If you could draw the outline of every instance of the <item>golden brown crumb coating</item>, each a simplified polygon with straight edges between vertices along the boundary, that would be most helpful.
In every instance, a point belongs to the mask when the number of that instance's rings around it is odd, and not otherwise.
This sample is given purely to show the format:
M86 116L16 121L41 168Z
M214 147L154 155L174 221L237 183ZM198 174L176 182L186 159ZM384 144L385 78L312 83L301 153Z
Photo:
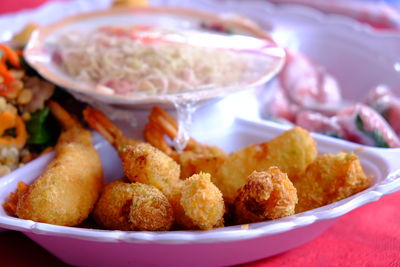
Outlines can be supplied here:
M346 153L342 152L335 155L330 153L319 155L317 159L308 167L304 174L298 177L294 184L298 192L299 202L296 208L296 212L300 212L320 207L345 198L361 191L369 187L371 183L371 179L367 177L363 170L357 155L353 153Z
M77 225L87 218L92 210L99 195L103 184L103 175L102 166L99 155L93 146L91 133L85 129L60 106L54 102L50 102L50 106L52 113L56 116L63 126L64 130L59 138L56 148L56 156L50 163L43 172L26 191L26 192L19 197L16 209L16 215L20 218L41 222L60 225L71 226Z
M118 180L106 185L102 194L95 207L93 217L98 224L104 227L117 230L144 231L162 231L169 230L173 223L173 213L172 208L166 197L156 188L152 186L139 183L129 183Z
M266 171L258 172L254 172L248 177L245 185L239 189L239 191L234 203L234 221L239 224L258 222L272 219L276 219L288 216L293 215L295 211L295 206L298 200L296 189L286 174L282 172L276 167L271 167Z
M191 220L192 224L198 229L211 229L215 227L223 226L223 217L225 210L225 206L221 192L211 181L210 173L201 173L200 174L196 174L186 179L182 187L181 192L180 203L184 211L185 216Z
M121 158L125 174L130 181L153 185L164 193L168 197L172 194L172 190L181 182L180 177L180 166L172 159L164 153L147 143L140 143L133 146L129 145L125 147Z
M292 182L297 179L297 175L304 172L308 165L316 159L317 153L316 142L311 136L309 132L299 127L295 127L266 142L259 144L246 147L230 154L228 159L219 164L217 174L211 173L214 182L222 192L226 201L231 204L237 195L238 189L242 187L246 182L247 177L254 171L266 171L272 166L277 166L281 171L286 173Z

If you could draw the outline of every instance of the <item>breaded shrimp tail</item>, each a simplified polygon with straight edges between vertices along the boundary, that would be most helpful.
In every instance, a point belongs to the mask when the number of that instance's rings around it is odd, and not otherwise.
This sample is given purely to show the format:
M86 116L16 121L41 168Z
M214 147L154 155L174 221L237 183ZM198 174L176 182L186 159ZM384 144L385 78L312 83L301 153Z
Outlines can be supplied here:
M178 164L166 154L147 143L142 142L125 136L120 129L109 120L105 114L98 110L88 106L84 111L84 117L90 126L97 131L111 143L117 150L121 159L126 177L131 181L152 185L159 189L169 198L174 188L180 184L180 168Z
M56 146L56 156L32 185L16 194L12 194L12 198L16 203L16 214L19 218L28 219L39 222L69 226L77 225L87 218L99 196L101 190L103 178L103 173L100 158L92 143L91 133L85 129L55 101L49 104L52 113L60 122L63 127L63 131ZM16 195L19 199L14 199Z

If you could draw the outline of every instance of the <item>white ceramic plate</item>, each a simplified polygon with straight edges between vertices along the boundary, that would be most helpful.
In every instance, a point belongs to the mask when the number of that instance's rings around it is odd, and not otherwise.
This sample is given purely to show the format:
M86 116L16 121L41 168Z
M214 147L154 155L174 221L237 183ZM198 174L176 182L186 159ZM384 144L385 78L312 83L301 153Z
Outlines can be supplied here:
M129 106L149 104L162 104L196 99L202 101L218 98L237 91L263 84L272 78L281 68L284 62L285 54L284 50L276 45L269 36L254 24L248 20L236 17L227 17L192 9L182 8L150 7L148 8L127 8L111 9L76 15L65 19L49 26L41 27L33 34L24 52L24 56L29 64L39 72L42 76L56 84L73 92L105 103ZM243 75L239 75L227 85L222 87L214 86L209 89L196 89L192 91L185 91L178 93L163 93L157 94L135 93L126 95L114 93L110 90L96 90L97 84L82 81L70 75L54 60L54 56L57 51L57 40L60 36L78 31L84 34L89 34L96 29L108 26L118 26L123 27L144 25L176 31L185 38L177 42L186 45L201 47L218 51L224 50L234 53L244 61L246 66L243 71ZM231 30L234 34L226 34L205 30L202 25L218 24ZM176 43L176 33L173 40Z
M368 176L374 176L373 185L366 190L341 201L313 210L277 220L251 224L247 227L233 226L207 231L136 232L99 230L59 226L25 220L8 216L1 207L0 212L0 227L21 231L56 256L67 263L76 266L122 266L145 265L184 266L216 266L238 264L267 257L295 247L308 241L317 236L340 216L356 208L379 198L400 188L399 171L395 171L400 150L387 150L372 148L357 150L358 146L340 141L334 142L328 137L317 137L319 153L325 152L356 151ZM201 142L218 145L228 151L232 151L250 144L263 142L279 134L285 130L237 119L228 133L200 138ZM6 200L10 191L15 191L18 180L31 184L52 157L50 155L1 179L0 188L0 203ZM106 181L110 181L121 177L122 171L117 154L105 140L96 135L95 142L103 162Z

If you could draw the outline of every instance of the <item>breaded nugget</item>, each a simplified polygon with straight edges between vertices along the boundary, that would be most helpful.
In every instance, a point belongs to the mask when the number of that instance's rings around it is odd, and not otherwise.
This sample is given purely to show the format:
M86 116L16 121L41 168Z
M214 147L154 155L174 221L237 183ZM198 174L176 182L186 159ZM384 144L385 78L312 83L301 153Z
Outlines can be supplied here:
M254 171L265 171L272 166L276 166L288 175L289 179L295 181L298 175L304 172L308 165L316 159L317 155L316 141L312 138L309 132L299 127L295 127L268 141L260 144L251 145L230 154L227 154L220 149L213 146L206 146L198 143L191 138L183 153L179 154L167 145L164 139L164 134L171 139L176 137L178 132L177 123L173 117L161 109L156 107L152 111L149 117L149 122L146 126L145 131L145 137L147 141L156 147L162 150L174 159L181 165L182 173L189 175L203 171L211 174L212 181L222 192L225 200L228 204L232 204L237 194L237 190L246 183L246 178Z
M295 127L264 143L249 146L232 153L227 160L226 160L219 166L217 174L213 175L213 181L223 193L224 197L228 203L232 203L237 194L238 189L244 185L248 176L254 171L266 171L272 166L278 167L282 172L286 173L292 182L296 180L299 173L303 173L309 164L314 161L317 156L316 142L307 131L299 127Z
M55 148L57 154L44 171L34 182L31 186L23 189L24 193L18 194L19 198L17 200L15 214L20 218L41 222L60 225L71 226L77 225L87 218L93 207L100 193L103 181L103 173L100 158L92 143L92 137L90 132L85 129L60 106L54 102L50 102L50 107L52 112L61 123L64 129Z
M295 206L298 200L296 189L286 174L282 172L276 167L271 167L266 171L258 172L254 172L248 177L245 185L239 189L239 191L234 203L234 219L235 223L240 224L258 222L272 219L276 219L288 216L293 215L295 211Z
M167 197L171 196L173 190L181 183L180 177L180 168L178 164L164 153L147 143L140 143L133 146L126 146L121 158L125 174L128 179L133 182L139 182L155 186L164 193Z
M223 201L221 193L210 180L209 176L203 174L198 177L184 181L180 179L180 166L171 158L167 154L147 143L142 142L125 137L121 131L101 112L98 110L88 107L84 112L85 118L89 125L98 131L117 149L123 165L125 175L131 182L138 182L151 185L157 188L165 195L172 205L177 227L185 229L208 229L222 225L222 221L223 211L217 214L216 210L221 210L221 204L223 207ZM193 203L182 205L181 202L183 195L185 204L191 198L183 191L190 189L193 194L192 198L200 201L197 206ZM200 207L204 202L215 208L203 213ZM198 196L199 193L204 194L208 190L210 196L204 199ZM192 214L191 208L197 208L200 209Z
M346 153L342 152L335 155L330 153L319 155L317 159L309 166L303 175L299 175L297 180L294 183L298 193L299 202L296 208L296 213L320 207L345 198L361 191L369 187L371 183L371 179L367 177L363 170L357 155L353 153Z
M172 208L166 197L156 188L152 186L139 183L131 183L118 180L106 185L102 194L94 209L93 217L98 224L104 227L117 230L144 231L165 231L170 229L173 223L173 213Z
M223 226L223 217L225 210L225 206L221 191L211 182L209 173L199 173L201 174L196 174L186 179L181 189L180 194L179 202L183 210L184 222L187 229L210 229Z

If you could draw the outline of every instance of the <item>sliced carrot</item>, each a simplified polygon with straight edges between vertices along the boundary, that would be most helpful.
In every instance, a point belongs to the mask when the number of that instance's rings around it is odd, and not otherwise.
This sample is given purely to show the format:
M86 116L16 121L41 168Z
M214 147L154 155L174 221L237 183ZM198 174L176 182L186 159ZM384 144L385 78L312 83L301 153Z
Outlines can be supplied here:
M20 67L20 62L18 54L12 49L8 46L4 44L0 44L0 50L2 50L5 54L3 57L3 62L6 60L8 60L12 65L16 67Z
M16 120L17 116L15 113L11 113L11 112L6 111L1 113L0 114L0 135L3 135L4 131L8 129L12 128L16 126Z
M16 147L21 150L24 146L27 140L28 136L25 125L22 119L18 116L16 118L15 130L16 128L16 137L9 136L5 136L0 138L0 144L7 145L11 145Z

